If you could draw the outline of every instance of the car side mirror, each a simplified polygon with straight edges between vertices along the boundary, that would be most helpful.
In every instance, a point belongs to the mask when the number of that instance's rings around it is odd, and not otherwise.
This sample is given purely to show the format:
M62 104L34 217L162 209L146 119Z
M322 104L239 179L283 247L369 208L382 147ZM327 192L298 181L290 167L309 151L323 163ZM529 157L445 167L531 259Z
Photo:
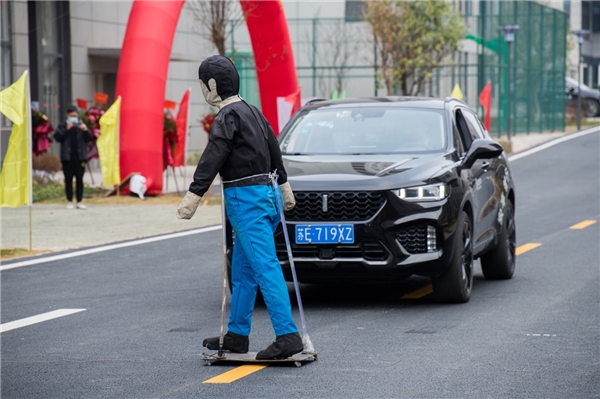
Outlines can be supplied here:
M474 164L476 160L481 159L490 159L495 158L501 155L503 151L503 147L500 144L493 140L487 139L475 139L472 143L461 165L465 168L470 168Z

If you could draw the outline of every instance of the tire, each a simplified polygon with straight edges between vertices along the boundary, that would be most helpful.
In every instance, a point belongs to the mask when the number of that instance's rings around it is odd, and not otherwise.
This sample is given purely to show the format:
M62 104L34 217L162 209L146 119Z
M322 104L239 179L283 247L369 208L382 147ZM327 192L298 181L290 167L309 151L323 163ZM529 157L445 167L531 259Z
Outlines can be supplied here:
M586 118L589 118L594 117L600 115L600 102L593 100L586 99L586 100L582 99L581 104L581 108L582 116Z
M514 208L511 201L508 201L504 211L505 213L498 244L496 248L481 256L481 264L483 273L486 279L511 279L514 273L516 262L516 229L514 217Z
M440 276L432 280L433 289L435 296L444 302L453 303L465 303L469 301L471 295L473 284L473 237L472 222L470 217L464 209L460 214L457 223L457 227L455 232L454 245L455 250L451 260L449 269Z

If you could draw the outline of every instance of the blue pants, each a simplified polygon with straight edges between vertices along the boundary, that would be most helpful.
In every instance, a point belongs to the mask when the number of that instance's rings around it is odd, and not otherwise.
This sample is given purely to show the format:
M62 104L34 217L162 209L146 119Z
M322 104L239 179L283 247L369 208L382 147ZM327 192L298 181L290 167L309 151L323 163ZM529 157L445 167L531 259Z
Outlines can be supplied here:
M258 285L260 287L276 336L297 332L298 330L293 319L288 291L276 253L273 235L280 221L275 195L281 195L278 189L265 185L226 188L224 192L227 216L235 232L232 266L232 291L231 308L228 328L230 332L249 337L251 326L251 321Z

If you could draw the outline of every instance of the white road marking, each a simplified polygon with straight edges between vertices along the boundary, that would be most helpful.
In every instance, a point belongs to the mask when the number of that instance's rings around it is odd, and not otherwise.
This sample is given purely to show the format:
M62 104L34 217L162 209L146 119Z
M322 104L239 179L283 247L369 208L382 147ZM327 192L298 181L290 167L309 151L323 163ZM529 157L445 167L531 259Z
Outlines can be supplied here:
M558 335L554 334L538 334L540 333L530 334L528 332L527 336L538 337L555 337Z
M53 311L6 323L0 325L0 333L2 333L15 329L35 324L46 321L65 316L84 311L87 309L59 309L54 311Z
M576 133L570 134L554 140L545 143L527 150L508 157L509 161L511 162L516 160L533 154L551 147L566 141L580 137L588 134L600 132L600 126L596 126Z
M12 263L4 266L0 266L0 271L10 270L16 268L44 263L97 253L116 249L140 245L164 240L198 234L221 229L221 225L207 227L186 231L147 238L115 244L92 248L58 255L50 256L19 262Z

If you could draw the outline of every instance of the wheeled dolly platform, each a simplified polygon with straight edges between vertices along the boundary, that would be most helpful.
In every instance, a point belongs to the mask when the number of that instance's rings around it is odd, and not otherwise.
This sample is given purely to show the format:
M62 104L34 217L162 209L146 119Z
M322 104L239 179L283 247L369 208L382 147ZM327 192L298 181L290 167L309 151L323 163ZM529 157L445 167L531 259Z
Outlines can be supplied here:
M260 364L283 363L294 363L297 367L301 367L303 363L315 361L317 360L317 353L299 353L285 359L263 360L257 360L256 357L257 352L237 353L224 352L222 357L219 357L217 351L210 353L203 353L202 358L208 366L218 362L232 362L243 363Z

